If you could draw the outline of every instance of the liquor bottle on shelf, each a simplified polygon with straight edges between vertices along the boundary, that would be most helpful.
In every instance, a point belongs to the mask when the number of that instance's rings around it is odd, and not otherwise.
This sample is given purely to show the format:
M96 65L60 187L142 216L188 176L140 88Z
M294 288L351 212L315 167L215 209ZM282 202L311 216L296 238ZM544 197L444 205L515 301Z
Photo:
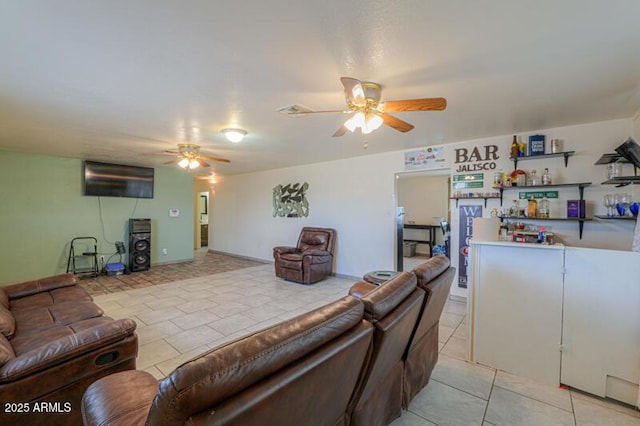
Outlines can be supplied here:
M536 218L538 215L538 204L536 199L535 199L533 195L532 195L528 202L527 217L532 218Z
M550 207L550 203L548 199L544 196L538 204L538 217L543 218L549 218Z
M519 146L516 135L514 135L513 138L512 145L511 143L510 156L512 158L517 158L519 154Z
M552 178L548 168L545 168L541 178L542 182L542 185L551 185L552 183Z
M528 176L528 180L527 185L530 186L536 186L540 185L540 179L537 175L537 174L536 170L531 170L531 171Z
M513 203L509 211L509 216L512 217L518 217L519 215L520 208L519 207L519 202L516 198L515 200L514 198Z

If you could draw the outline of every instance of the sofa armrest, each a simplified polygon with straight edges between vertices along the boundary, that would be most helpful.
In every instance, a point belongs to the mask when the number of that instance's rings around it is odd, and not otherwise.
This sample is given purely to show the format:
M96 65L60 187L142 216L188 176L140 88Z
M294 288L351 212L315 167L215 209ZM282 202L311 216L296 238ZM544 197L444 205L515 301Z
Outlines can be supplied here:
M95 382L88 387L82 398L82 410L83 424L87 426L99 425L104 426L131 426L144 425L154 398L158 391L159 383L152 375L144 371L132 370L109 375Z
M40 347L22 354L12 359L0 368L0 383L13 381L51 367L78 356L118 341L134 333L137 324L132 319L122 319L109 323L100 325L83 330L78 333L66 336L50 342Z
M53 290L59 288L77 285L77 280L75 276L71 274L62 274L36 280L28 281L11 285L3 288L10 300Z
M349 290L349 295L353 296L360 299L379 287L375 285L364 281L357 281Z
M273 248L274 256L277 252L277 254L282 254L293 253L298 252L298 249L295 247L282 246L278 246Z

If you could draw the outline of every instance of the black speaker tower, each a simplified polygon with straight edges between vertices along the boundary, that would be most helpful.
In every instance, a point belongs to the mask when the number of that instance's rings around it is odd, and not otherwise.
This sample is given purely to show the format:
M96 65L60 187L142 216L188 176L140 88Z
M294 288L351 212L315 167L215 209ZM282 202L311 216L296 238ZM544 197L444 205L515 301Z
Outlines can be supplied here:
M129 270L132 272L145 271L150 269L151 243L151 224L150 219L129 219Z

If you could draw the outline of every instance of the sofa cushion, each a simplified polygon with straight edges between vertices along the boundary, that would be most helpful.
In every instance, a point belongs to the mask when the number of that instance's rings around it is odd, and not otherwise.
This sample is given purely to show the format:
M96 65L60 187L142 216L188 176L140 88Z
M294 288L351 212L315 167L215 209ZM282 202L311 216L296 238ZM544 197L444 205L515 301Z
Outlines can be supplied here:
M81 286L68 286L47 291L25 297L15 298L10 301L10 305L12 310L40 307L45 307L54 305L59 303L72 302L88 302L93 301L91 297Z
M302 242L304 244L315 246L313 245L321 245L326 244L326 236L321 234L311 236L303 237Z
M0 305L0 333L7 338L11 338L15 331L15 319L11 312L6 308Z
M327 249L328 239L329 237L327 232L323 231L303 231L298 246L301 251L304 251L318 249L325 250Z
M2 366L12 359L15 358L15 354L11 345L7 339L2 335L0 333L0 367Z
M302 261L303 255L300 253L287 253L289 254L284 254L280 256L280 266L287 268L300 270L302 266Z
M83 302L71 302L59 303L46 307L38 307L27 309L17 309L12 311L16 320L18 332L22 334L26 334L35 331L40 331L55 326L62 326L71 324L88 319L103 316L103 310L92 302L87 301Z
M9 301L8 296L5 290L0 288L0 306L1 306L8 309L9 307Z

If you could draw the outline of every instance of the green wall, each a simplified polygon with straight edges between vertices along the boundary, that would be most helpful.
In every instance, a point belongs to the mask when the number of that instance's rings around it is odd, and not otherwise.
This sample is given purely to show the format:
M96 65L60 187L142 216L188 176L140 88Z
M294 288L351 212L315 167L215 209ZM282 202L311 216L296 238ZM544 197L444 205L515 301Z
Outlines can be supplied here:
M5 151L0 151L0 284L65 273L70 240L79 236L92 236L98 238L98 251L108 257L115 252L114 241L123 241L128 248L128 221L129 217L152 218L152 263L165 262L193 259L194 211L193 200L194 189L192 176L183 171L166 168L155 168L154 199L82 196L82 160L28 154ZM181 210L178 218L170 218L168 212L171 208ZM162 247L167 249L168 255L162 255ZM102 212L104 231L100 216L100 203Z

